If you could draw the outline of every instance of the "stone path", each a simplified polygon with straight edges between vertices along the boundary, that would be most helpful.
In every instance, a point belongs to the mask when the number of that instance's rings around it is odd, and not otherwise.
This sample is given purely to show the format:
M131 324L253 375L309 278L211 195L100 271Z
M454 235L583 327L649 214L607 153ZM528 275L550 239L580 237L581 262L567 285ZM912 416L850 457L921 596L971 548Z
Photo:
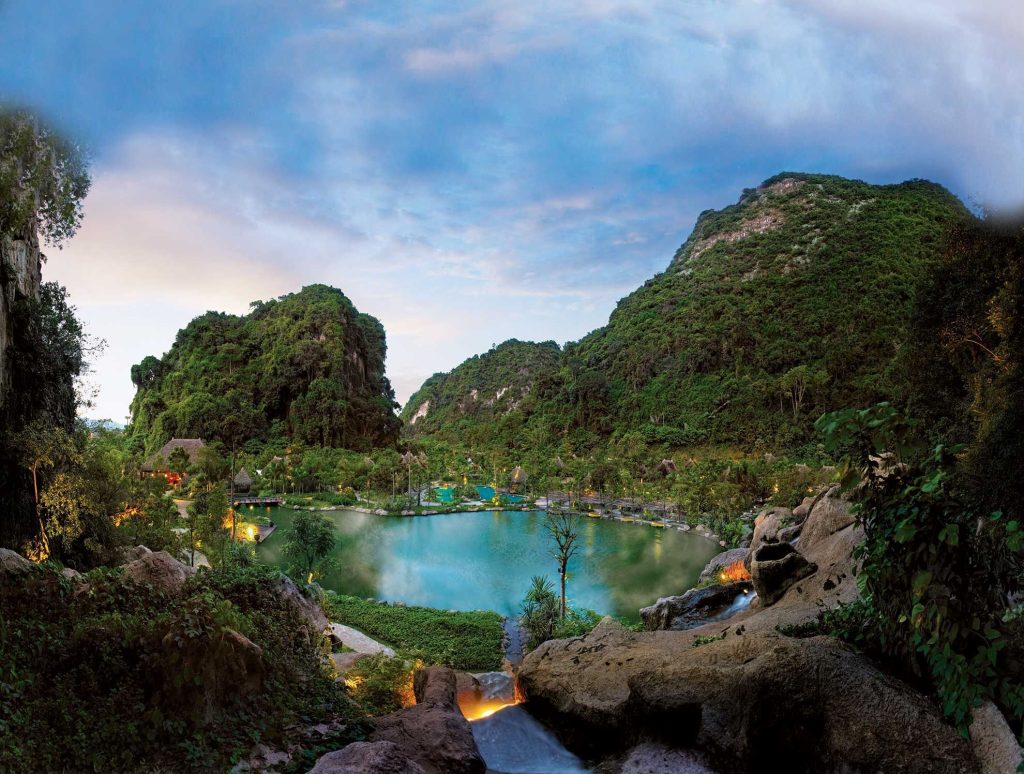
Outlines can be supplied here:
M329 623L330 630L343 644L359 654L374 654L382 651L388 657L395 657L394 650L380 643L352 627L336 623Z

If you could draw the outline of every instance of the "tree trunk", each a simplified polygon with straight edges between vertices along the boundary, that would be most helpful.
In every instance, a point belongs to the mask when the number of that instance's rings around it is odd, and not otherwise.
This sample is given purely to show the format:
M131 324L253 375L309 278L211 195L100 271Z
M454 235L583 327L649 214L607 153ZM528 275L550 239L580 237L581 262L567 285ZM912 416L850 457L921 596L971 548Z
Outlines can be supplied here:
M34 503L36 515L40 530L40 534L43 550L48 558L50 554L50 550L48 538L39 508L39 496L37 478L37 465L33 465L31 470L32 474L34 494Z
M560 576L560 620L564 620L566 612L566 571L564 565L560 570L559 574Z

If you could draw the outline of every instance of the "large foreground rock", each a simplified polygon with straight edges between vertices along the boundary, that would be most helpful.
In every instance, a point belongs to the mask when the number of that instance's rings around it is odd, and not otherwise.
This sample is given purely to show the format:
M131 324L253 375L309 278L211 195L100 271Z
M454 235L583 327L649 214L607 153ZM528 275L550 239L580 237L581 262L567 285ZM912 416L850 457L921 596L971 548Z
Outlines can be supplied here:
M181 589L187 578L195 573L194 568L189 567L176 559L167 552L160 551L147 553L124 566L124 575L140 583L147 583L169 594L177 594Z
M855 519L850 502L842 499L838 496L838 490L831 490L829 494L820 499L809 512L800 535L800 547L803 552L822 540L854 523Z
M750 563L750 570L753 587L757 593L762 605L767 606L775 603L794 584L815 572L818 568L788 543L764 543L751 553L753 557Z
M35 568L34 564L17 553L9 549L4 548L0 548L0 582L5 582L13 580L30 572Z
M418 704L374 721L375 729L369 738L371 742L392 742L401 754L418 765L428 774L483 774L485 766L477 748L469 723L463 716L457 705L457 677L453 670L442 667L429 667L417 672L414 677L414 690Z
M630 632L609 620L585 637L547 642L525 659L519 676L529 709L564 734L573 751L596 756L616 755L646 741L674 750L698 750L714 762L715 768L748 771L833 772L970 772L978 769L969 745L941 719L936 707L910 687L880 672L868 661L831 638L794 639L769 630L741 635L734 626L724 639L695 647L691 632Z
M714 585L691 589L682 595L658 599L654 605L641 609L640 613L645 629L651 631L662 629L683 630L703 625L731 606L739 595L752 589L751 583L738 581L731 583Z
M425 770L417 763L407 758L396 744L386 741L378 742L358 742L351 744L340 750L325 754L318 761L308 774L396 774L400 771L404 774L425 774Z

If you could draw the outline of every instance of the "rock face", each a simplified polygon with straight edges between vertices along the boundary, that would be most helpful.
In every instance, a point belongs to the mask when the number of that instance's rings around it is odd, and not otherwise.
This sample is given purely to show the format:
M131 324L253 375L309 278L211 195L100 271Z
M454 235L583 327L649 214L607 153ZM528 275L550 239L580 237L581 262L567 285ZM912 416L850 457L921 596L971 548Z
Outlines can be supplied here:
M425 774L425 770L420 765L406 757L396 744L386 741L378 742L358 742L351 744L340 750L326 754L319 759L308 774L396 774L401 771L407 774Z
M190 711L193 716L205 722L211 722L219 716L225 708L261 690L266 672L262 649L239 632L228 628L224 633L211 639L191 637L182 632L173 631L164 636L162 643L167 671L164 677L164 694L168 700ZM182 674L197 677L198 681L180 679Z
M737 548L728 550L717 555L710 560L700 575L698 581L699 585L705 583L715 580L717 575L722 569L739 562L744 562L750 550L746 548Z
M0 548L0 581L7 582L32 571L35 567L33 563L23 557L19 554L11 550L4 548Z
M370 742L392 742L403 756L415 763L427 774L484 774L485 765L476 746L469 723L462 715L456 702L457 678L454 671L443 667L429 667L417 672L414 677L414 690L418 704L376 720L374 732L370 736ZM410 769L393 769L398 772Z
M1024 754L1004 716L991 701L987 701L973 711L973 719L969 731L975 754L981 765L981 774L999 774L1003 772L1016 772L1024 758Z
M38 239L33 226L18 240L5 235L0 237L0 410L4 405L10 393L10 371L8 367L8 349L14 338L14 307L21 299L38 298L41 284L41 261Z
M714 585L691 589L681 596L676 596L659 599L654 605L641 609L640 614L646 630L684 630L703 625L734 602L737 596L752 589L750 582L737 581L732 583Z
M287 605L292 607L306 622L310 629L311 633L319 635L328 627L329 622L318 602L307 595L288 577L284 576L274 582L272 589L274 593Z
M547 642L525 659L519 678L529 709L561 732L574 751L600 757L648 742L673 750L696 750L712 759L717 770L812 772L970 772L978 769L968 744L943 721L931 703L906 685L879 672L867 660L830 638L791 639L769 629L741 635L737 626L724 639L694 648L692 632L630 632L608 621L583 638Z
M177 594L181 589L187 578L195 573L194 569L185 565L166 552L161 551L148 553L124 566L124 575L140 583L147 583L169 594Z
M812 564L789 543L766 543L753 551L750 570L754 589L757 593L762 605L767 606L777 601L791 585L816 571L817 567Z
M855 518L852 512L851 504L830 492L827 496L823 497L808 514L800 536L800 546L803 551L827 537L854 523Z

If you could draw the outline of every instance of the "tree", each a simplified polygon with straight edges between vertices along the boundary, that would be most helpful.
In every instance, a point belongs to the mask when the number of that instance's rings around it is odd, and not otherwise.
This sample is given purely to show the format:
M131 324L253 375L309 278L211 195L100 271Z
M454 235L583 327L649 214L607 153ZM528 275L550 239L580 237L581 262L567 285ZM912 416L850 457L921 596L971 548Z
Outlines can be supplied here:
M559 601L554 592L550 582L545 576L533 576L530 589L526 596L521 615L520 622L527 633L529 649L532 649L553 637L555 629L559 616Z
M182 477L185 475L189 464L189 456L183 447L177 446L172 450L168 456L168 465L170 470Z
M566 609L566 579L568 563L578 550L576 543L578 537L580 518L577 513L567 511L549 512L547 514L545 527L556 545L551 554L557 560L560 583L560 594L559 615L561 619L565 619Z
M301 570L307 583L311 583L325 559L335 547L335 525L327 518L314 512L299 512L295 518L292 528L289 532L285 546L285 554L295 560L297 569Z
M90 185L86 162L79 148L55 133L27 111L19 109L0 110L0 192L0 232L11 235L36 228L50 244L58 245L75 234L82 220L82 204Z
M51 468L75 454L74 442L70 435L60 427L50 426L41 420L36 420L14 437L14 443L18 451L22 466L31 473L35 511L40 531L39 538L44 554L48 556L50 552L49 540L40 508L41 497L39 481L39 474L42 469Z
M208 557L214 559L219 554L222 566L224 562L225 546L229 535L223 526L228 510L227 498L223 485L219 483L207 490L197 493L195 500L188 509L188 523L190 539L191 561L193 567L195 562L195 548L201 542L207 550Z

